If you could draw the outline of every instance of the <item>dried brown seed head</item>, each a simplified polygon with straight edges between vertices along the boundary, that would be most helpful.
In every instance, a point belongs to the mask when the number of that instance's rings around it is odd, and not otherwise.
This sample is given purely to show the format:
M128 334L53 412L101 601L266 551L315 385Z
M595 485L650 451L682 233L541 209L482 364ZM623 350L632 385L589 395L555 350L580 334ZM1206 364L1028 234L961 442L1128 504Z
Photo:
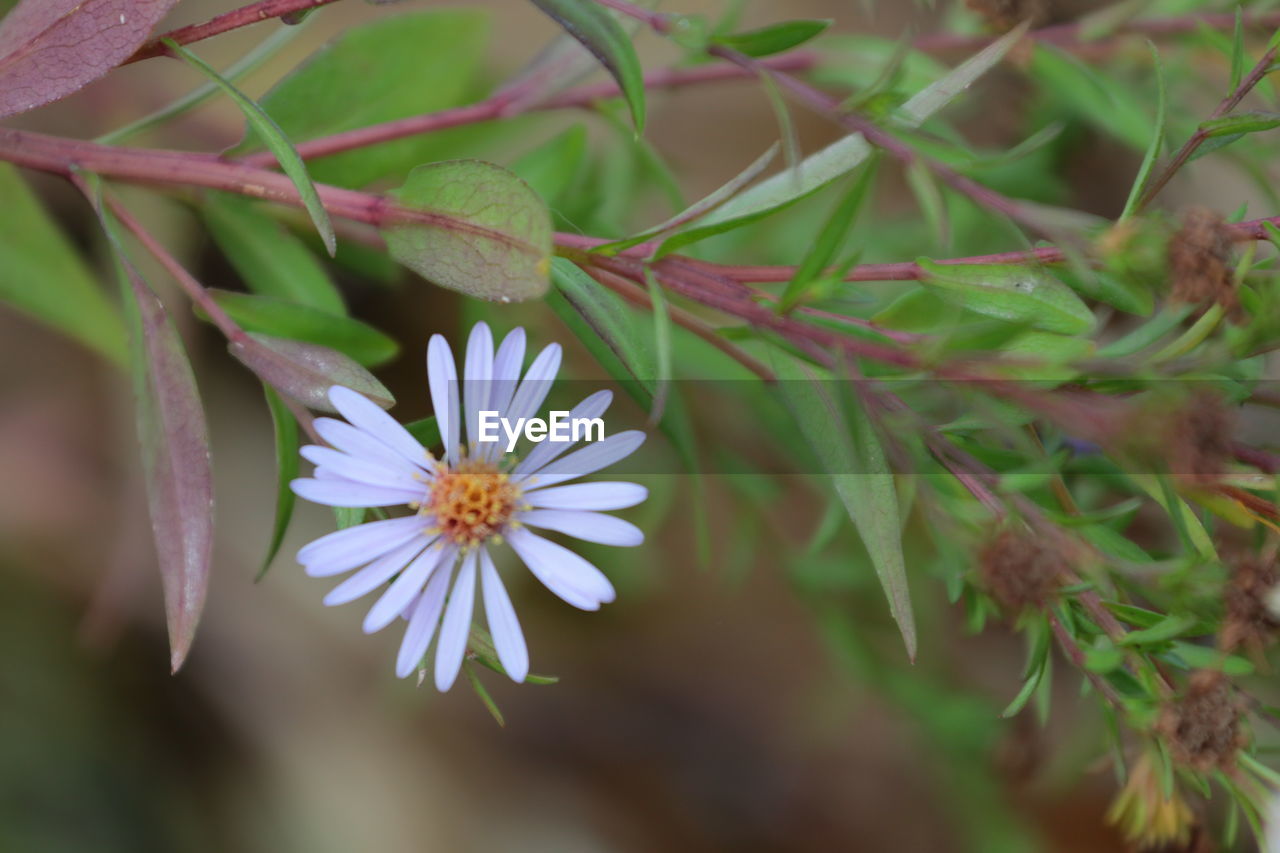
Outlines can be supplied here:
M983 17L991 28L1002 32L1010 30L1025 20L1030 19L1033 24L1043 23L1050 15L1050 0L966 0L966 4L970 10Z
M1192 207L1183 214L1181 226L1169 241L1168 256L1171 298L1176 301L1204 307L1216 302L1233 313L1237 305L1231 256L1232 241L1229 227L1220 214L1207 208Z
M1057 537L1047 537L1034 534L1030 530L1007 528L997 534L984 545L978 556L981 583L990 595L1008 612L1015 614L1027 609L1044 606L1061 585L1072 565L1066 553L1068 543Z
M1241 709L1229 680L1220 671L1201 670L1194 672L1183 695L1167 703L1162 710L1155 729L1164 740L1174 761L1183 766L1202 772L1214 769L1229 769L1234 765L1236 753L1247 741L1241 722Z
M1269 607L1269 600L1280 583L1280 571L1273 560L1269 565L1257 557L1250 555L1238 559L1234 565L1232 575L1223 590L1225 615L1220 637L1220 645L1224 651L1233 651L1242 648L1257 656L1275 637L1280 630L1280 618Z

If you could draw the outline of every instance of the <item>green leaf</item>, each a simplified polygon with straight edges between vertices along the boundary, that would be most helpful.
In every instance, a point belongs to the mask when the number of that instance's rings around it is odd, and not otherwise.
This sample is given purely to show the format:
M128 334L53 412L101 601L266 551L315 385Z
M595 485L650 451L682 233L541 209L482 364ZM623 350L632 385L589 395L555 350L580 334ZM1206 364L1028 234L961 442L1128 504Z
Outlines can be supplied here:
M293 513L296 497L290 486L291 481L297 477L299 472L299 450L300 444L298 423L281 398L268 386L264 384L263 390L272 419L274 431L277 474L277 490L275 514L272 533L267 552L255 581L262 580L279 551Z
M779 300L778 313L785 313L802 302L814 283L832 262L849 232L855 219L869 195L875 172L873 160L855 180L841 201L832 212L812 246L805 255Z
M1256 669L1248 659L1233 655L1226 655L1221 650L1179 641L1174 641L1171 651L1190 669L1216 669L1231 677L1242 677L1252 675Z
M78 252L47 213L12 165L0 163L0 275L0 300L73 339L120 367L128 363L125 329L118 311L101 290Z
M642 67L628 35L612 14L593 0L533 0L534 4L551 17L567 32L587 48L600 62L617 82L627 102L637 134L643 133L645 121L645 91Z
M366 508L356 508L334 507L333 510L338 530L346 529L363 523L367 512Z
M404 424L405 429L421 444L428 449L441 446L441 437L437 418L433 415L422 419Z
M228 348L233 355L260 378L282 393L311 409L328 412L335 412L327 396L328 389L335 385L341 385L363 394L385 409L394 404L393 396L375 377L348 356L323 346L249 332L245 340L231 342Z
M239 326L247 331L312 343L331 348L345 354L366 367L384 363L398 355L399 346L395 340L361 321L269 297L214 289L209 289L209 294Z
M537 298L547 291L553 229L548 208L535 192L517 176L498 166L478 160L458 160L420 166L412 171L403 186L393 194L404 205L422 215L418 219L383 226L382 232L393 258L435 284L482 299L507 302Z
M341 296L319 261L299 238L249 200L225 193L208 193L200 209L202 219L219 247L247 285L258 293L333 314L346 314L346 309Z
M164 43L171 51L214 82L238 106L248 122L259 134L285 173L293 183L330 256L336 253L336 238L328 213L321 202L305 164L281 129L264 110L223 77L212 67L194 54L171 39L165 39Z
M652 336L637 323L635 313L616 295L599 284L568 259L555 257L552 262L552 279L558 292L571 303L593 335L583 337L584 343L593 348L592 336L606 347L606 352L592 351L608 370L611 366L607 361L610 356L615 366L622 370L614 376L627 387L633 387L637 380L649 399L643 400L647 408L651 401L657 370L657 360L649 344Z
M1144 149L1150 140L1150 126L1144 110L1145 102L1129 87L1106 79L1078 59L1044 43L1038 43L1034 50L1029 68L1031 75L1042 89L1060 99L1068 112L1101 129L1138 150Z
M1025 21L911 97L898 111L898 116L902 123L911 128L918 127L965 91L1001 61L1010 50L1020 41L1029 28L1031 22Z
M1151 52L1157 83L1157 100L1155 124L1152 137L1134 181L1120 219L1127 219L1135 212L1150 173L1163 145L1166 127L1166 82L1158 51L1153 43L1149 41L1148 46Z
M794 168L772 176L738 195L695 223L693 227L668 239L659 250L658 257L667 254L683 246L755 221L783 209L816 192L858 166L874 152L861 134L855 133L841 139L807 157ZM999 62L1020 38L1024 29L1018 28L1003 36L913 96L899 111L901 124L908 128L917 127L960 94Z
M487 13L470 9L442 9L401 14L351 27L306 60L264 95L260 104L291 140L303 141L396 120L437 112L469 101L476 95L477 79L490 29ZM458 135L450 131L415 135L307 161L315 180L347 187L361 187L386 177L403 175L414 166L449 156L448 137ZM263 138L251 129L235 151L240 153L261 145Z
M1210 138L1259 132L1273 129L1280 126L1280 113L1260 111L1246 111L1203 121L1198 129Z
M889 603L889 607L901 633L910 659L915 660L916 634L901 542L901 521L894 478L872 424L858 401L844 407L830 392L831 382L822 380L804 364L775 354L773 359L782 395L806 440L829 475L836 492L863 541Z
M208 82L180 97L163 107L124 126L97 137L94 141L106 145L120 144L126 139L157 127L193 109L216 95L220 90L216 83ZM233 82L255 70L306 29L303 26L279 28L223 73L224 78Z
M1092 330L1095 320L1092 313L1073 291L1044 270L1029 266L940 264L921 257L916 261L924 273L920 281L932 289L942 298L968 310L1007 321L1023 323L1043 331L1074 335L1085 334Z
M711 43L724 46L751 57L762 57L784 52L799 46L817 36L829 27L833 21L822 19L812 20L793 20L731 35L724 35L713 37Z
M733 178L697 202L665 221L625 239L601 245L591 249L596 253L612 255L631 247L666 234L704 215L725 203L760 175L777 154L779 146L776 142L759 157Z
M1187 615L1175 615L1171 614L1152 626L1144 629L1127 633L1116 642L1119 646L1151 645L1165 642L1188 633L1193 628L1200 624L1200 620L1193 616Z

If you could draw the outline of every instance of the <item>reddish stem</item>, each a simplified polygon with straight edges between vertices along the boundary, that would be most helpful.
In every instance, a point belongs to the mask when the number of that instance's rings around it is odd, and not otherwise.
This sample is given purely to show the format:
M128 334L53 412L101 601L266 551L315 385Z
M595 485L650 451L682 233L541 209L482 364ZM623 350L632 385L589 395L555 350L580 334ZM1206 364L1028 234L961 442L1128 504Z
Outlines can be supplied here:
M1138 212L1146 207L1209 137L1208 132L1202 126L1188 139L1162 171L1144 191L1137 205ZM1211 114L1208 120L1224 116L1236 107L1246 95L1262 81L1270 70L1277 54L1277 47L1272 47L1262 57L1250 72L1228 96L1221 101Z
M338 0L259 0L259 1L215 17L203 23L185 26L165 33L147 42L121 65L171 53L162 41L169 38L182 46L267 20L333 3Z

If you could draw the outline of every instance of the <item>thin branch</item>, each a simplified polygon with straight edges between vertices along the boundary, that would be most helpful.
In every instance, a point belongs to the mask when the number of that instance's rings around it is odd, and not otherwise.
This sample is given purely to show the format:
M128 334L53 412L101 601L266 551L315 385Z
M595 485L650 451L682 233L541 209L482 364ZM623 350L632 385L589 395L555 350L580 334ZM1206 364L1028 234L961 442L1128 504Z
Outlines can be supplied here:
M1151 202L1208 138L1209 134L1202 125L1184 144L1143 193L1137 205L1137 210L1141 211ZM1256 87L1270 71L1276 57L1278 48L1272 46L1262 57L1249 73L1227 97L1222 100L1210 115L1208 120L1221 117L1232 111L1250 91Z
M150 40L124 61L123 65L162 55L168 55L170 51L162 42L169 38L182 46L270 19L308 10L332 3L338 0L259 0L259 1L217 16L203 23L190 25L175 29Z
M677 305L668 304L667 309L673 321L721 351L767 382L776 381L776 376L768 367L718 334L716 330L694 315ZM585 271L599 283L609 288L631 303L645 309L652 309L652 301L647 291L631 280L599 268L586 267Z
M296 150L303 159L317 158L393 140L471 124L511 117L523 112L573 108L588 108L599 101L619 96L620 90L616 82L612 80L573 88L541 102L530 103L516 91L500 90L488 99L477 103L367 126L348 131L297 143ZM647 89L658 90L680 88L714 82L755 79L755 73L729 66L709 65L691 68L663 70L646 74L644 80ZM764 60L768 67L779 70L802 71L814 66L818 60L815 53L797 52ZM277 162L268 150L241 157L238 162L256 166L269 166Z
M1087 668L1084 652L1075 640L1052 611L1047 611L1046 615L1048 619L1053 632L1060 646L1072 663L1114 707L1122 707L1121 699L1112 686L1096 673Z

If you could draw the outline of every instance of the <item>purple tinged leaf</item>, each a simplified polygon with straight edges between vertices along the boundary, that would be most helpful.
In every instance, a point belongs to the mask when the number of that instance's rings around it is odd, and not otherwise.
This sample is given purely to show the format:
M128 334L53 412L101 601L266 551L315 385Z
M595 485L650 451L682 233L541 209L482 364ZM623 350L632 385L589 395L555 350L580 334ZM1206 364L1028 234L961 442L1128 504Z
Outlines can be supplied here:
M437 285L491 301L520 301L542 296L548 288L552 239L551 217L546 205L523 180L500 166L477 160L456 160L420 166L410 173L405 184L394 194L402 205L430 215L432 225L417 221L386 225L382 230L392 256L400 263Z
M348 356L323 346L259 334L249 333L246 340L231 343L228 347L234 356L263 380L287 396L313 410L336 412L326 394L331 386L340 385L361 393L385 409L394 404L394 397L372 374Z
M171 653L171 670L176 673L187 657L206 598L212 553L213 529L213 488L207 427L194 375L177 333L171 324L161 302L128 260L119 256L136 306L135 381L139 433L152 523L162 581Z
M0 118L23 112L70 95L105 74L135 52L146 40L155 24L176 4L177 0L22 0L0 23Z

